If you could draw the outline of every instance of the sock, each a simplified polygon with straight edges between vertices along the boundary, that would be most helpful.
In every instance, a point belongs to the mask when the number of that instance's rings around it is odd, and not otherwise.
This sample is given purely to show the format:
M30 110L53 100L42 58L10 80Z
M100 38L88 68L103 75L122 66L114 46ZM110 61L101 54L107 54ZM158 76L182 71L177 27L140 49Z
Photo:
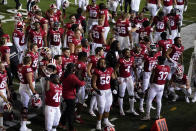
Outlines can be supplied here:
M0 120L0 126L4 127L3 126L3 117L1 115Z
M97 124L101 124L101 120L99 120L98 119Z
M140 100L140 109L144 108L143 107L144 99L142 97Z
M122 98L118 98L119 108L120 106L120 111L123 111L123 99Z
M104 123L107 123L109 121L108 118L104 118Z
M76 118L80 118L82 116L78 115L77 114Z
M26 121L21 121L21 127L26 127Z

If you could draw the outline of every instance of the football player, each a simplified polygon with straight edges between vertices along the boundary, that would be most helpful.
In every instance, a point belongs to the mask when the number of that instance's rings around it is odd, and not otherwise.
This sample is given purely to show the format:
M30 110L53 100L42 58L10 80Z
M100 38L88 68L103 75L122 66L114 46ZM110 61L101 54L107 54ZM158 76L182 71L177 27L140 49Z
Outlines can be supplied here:
M13 33L12 36L13 42L17 49L19 54L19 62L22 63L22 60L24 56L24 54L27 48L27 45L25 40L25 36L24 27L22 23L23 22L19 22L16 24L16 28L15 28Z
M168 17L171 29L171 34L172 32L171 39L173 40L173 44L174 42L175 37L180 36L181 27L180 24L180 20L179 15L176 14L177 9L176 11L176 9L172 9L170 13L170 14L167 15L167 17Z
M120 44L120 48L121 50L125 48L129 48L131 44L132 40L132 36L131 32L132 34L131 28L131 24L129 20L129 14L124 14L121 16L123 17L118 19L114 28L116 32L117 36L117 40L118 40Z
M186 74L184 74L184 67L181 65L179 63L176 69L176 71L172 76L171 80L169 82L169 86L170 84L169 90L173 97L172 101L175 102L177 100L178 96L175 92L175 89L180 88L181 88L185 95L185 99L187 103L190 103L189 98L191 94L191 92L190 83Z
M91 46L92 44L91 54L95 55L94 54L96 53L94 52L97 47L104 47L102 46L106 45L106 39L104 38L105 36L104 37L105 30L103 26L103 20L101 19L98 20L98 25L93 25L90 31L89 32L90 40L92 41Z
M11 105L8 100L10 97L10 92L8 88L7 81L7 75L4 64L1 62L0 63L0 130L3 130L1 131L5 130L3 126L3 120L4 106L7 106L8 111L12 110L11 109Z
M74 63L74 59L73 55L70 55L70 49L68 48L63 48L62 51L62 64L63 72L66 68L67 64L72 63Z
M74 36L72 38L72 42L70 42L68 46L69 46L71 54L72 53L74 53L76 46L77 46L81 45L82 35L80 29L76 29L74 32Z
M180 24L182 27L183 16L183 12L186 12L187 10L188 4L188 0L174 0L174 8L177 8L179 10L180 20Z
M166 32L162 32L160 36L161 36L161 40L159 41L158 42L159 47L162 52L162 55L165 56L168 49L172 47L172 39L168 39L167 37L167 33Z
M116 23L114 17L115 19L115 17L117 14L117 10L119 2L118 0L108 0L108 7L109 9L112 13L112 23Z
M50 47L52 52L52 56L59 55L61 54L61 50L62 44L64 40L64 32L63 28L60 28L60 26L59 22L55 22L53 26L49 31L48 35Z
M106 4L102 3L100 4L99 5L99 9L100 9L99 13L99 17L101 20L102 18L104 22L103 26L105 30L104 35L104 39L107 40L107 37L110 30L109 22L109 18L112 17L105 5Z
M141 119L144 120L150 120L150 111L152 104L153 99L156 97L157 107L156 119L160 119L160 115L162 103L162 97L166 80L170 71L170 67L166 65L164 65L165 61L166 58L163 56L159 56L158 59L158 63L156 67L153 70L151 78L151 83L150 88L148 92L148 94L146 106L146 114L144 118Z
M32 62L31 57L25 56L23 60L23 65L20 66L18 70L18 73L20 81L19 93L21 97L22 106L21 117L21 124L20 131L24 131L31 130L26 127L27 124L29 124L31 123L28 120L27 122L28 108L29 102L32 96L37 97L38 95L35 90L35 85L33 69L31 67Z
M171 48L168 49L166 53L167 60L166 64L170 66L171 70L169 74L168 79L169 80L171 79L172 75L176 70L177 65L178 63L182 64L183 62L183 56L182 54L184 50L184 47L181 42L181 37L177 37L174 39L174 43Z
M113 68L109 67L108 69L106 66L106 61L104 58L100 58L97 63L97 68L96 68L92 77L92 85L93 89L97 92L96 99L97 97L98 113L96 129L99 130L101 130L101 124L102 116L104 119L104 124L107 126L114 126L113 123L112 125L108 119L110 110L112 103L112 94L110 84L110 80L115 78L116 77L114 73Z
M60 107L62 92L62 87L60 83L59 76L55 74L53 74L46 80L45 92L45 127L46 131L49 131L56 130L57 127L59 123L61 115Z
M89 0L79 0L78 2L79 8L82 8L85 12L87 8L88 3L89 5Z
M167 16L171 11L173 7L173 0L163 0L163 11L165 16Z
M47 35L45 31L40 27L40 23L39 22L35 22L34 25L35 25L35 29L30 31L29 34L28 43L27 48L29 49L31 44L34 43L36 43L39 49L40 48L44 46L46 47L48 46L47 41Z
M56 64L57 75L58 75L60 79L61 77L63 72L62 69L62 59L61 55L55 55L54 57Z
M153 18L153 23L152 21L151 27L155 26L154 39L154 43L157 43L160 39L160 34L165 31L166 31L167 28L169 31L169 35L171 35L171 30L168 18L165 16L164 15L164 14L161 10L158 14L158 15Z
M162 7L161 2L161 0L147 0L146 3L147 1L146 5L147 3L147 8L150 12L151 16L151 19L154 19L152 18L156 16L159 9L160 8Z
M98 19L99 7L100 6L96 5L96 0L92 0L92 4L90 6L90 3L87 7L87 8L86 12L88 13L89 18L88 19L88 23L87 27L88 31L92 29L90 28L94 25L97 25L98 23Z
M136 67L135 69L134 61L134 57L130 55L130 50L126 48L122 51L122 53L123 57L118 60L118 63L116 67L115 68L116 73L119 74L119 78L118 79L120 84L119 85L119 96L118 101L120 109L120 115L124 116L125 114L123 108L123 98L125 94L126 89L127 89L129 97L130 107L130 113L131 113L135 115L140 115L135 111L134 106L134 87L133 78L132 80L133 74L132 76L131 70L135 71L136 76L136 80L137 80Z

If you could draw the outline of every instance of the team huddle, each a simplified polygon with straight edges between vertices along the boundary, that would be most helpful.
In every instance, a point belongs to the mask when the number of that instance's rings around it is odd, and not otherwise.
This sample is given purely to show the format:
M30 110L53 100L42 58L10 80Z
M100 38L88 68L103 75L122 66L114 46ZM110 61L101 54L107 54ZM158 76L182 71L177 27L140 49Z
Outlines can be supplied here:
M191 90L189 81L187 76L184 72L183 59L184 46L182 44L180 34L183 18L183 11L187 11L187 0L146 0L146 5L139 13L140 0L110 0L106 3L96 4L96 0L89 1L87 0L75 0L75 4L80 6L75 13L68 15L66 12L71 6L68 0L56 0L56 4L51 4L49 8L44 14L36 3L40 1L34 0L28 10L28 15L25 20L20 12L16 13L15 18L15 28L12 35L12 41L7 33L2 36L0 50L1 54L0 71L0 127L3 131L3 113L12 111L12 106L9 101L10 93L8 86L9 82L10 66L12 66L10 59L10 50L8 43L13 43L17 50L19 63L15 67L20 82L19 91L22 105L21 116L21 124L20 131L31 131L26 125L31 123L28 119L28 110L31 106L42 110L45 118L45 131L55 131L57 127L65 129L67 121L69 131L75 131L74 122L83 123L82 116L83 108L88 106L85 102L89 99L89 115L97 118L96 129L101 130L104 124L104 130L114 130L114 125L108 119L111 107L116 102L119 108L119 115L126 116L123 106L123 100L127 89L130 108L126 113L130 113L138 117L142 112L146 115L140 120L151 120L150 112L154 107L157 111L156 118L160 120L163 94L166 98L171 95L173 103L179 98L175 90L182 90L185 95L185 102L190 103ZM139 101L139 110L134 107L137 98ZM156 109L152 104L154 99L157 104ZM150 18L143 15L150 11ZM196 102L196 97L194 96L191 102ZM127 14L127 5L131 7ZM38 82L40 86L39 90L36 86ZM69 22L63 22L67 18ZM125 9L123 12L123 5L125 5ZM144 109L144 102L147 104ZM120 11L117 10L120 5Z

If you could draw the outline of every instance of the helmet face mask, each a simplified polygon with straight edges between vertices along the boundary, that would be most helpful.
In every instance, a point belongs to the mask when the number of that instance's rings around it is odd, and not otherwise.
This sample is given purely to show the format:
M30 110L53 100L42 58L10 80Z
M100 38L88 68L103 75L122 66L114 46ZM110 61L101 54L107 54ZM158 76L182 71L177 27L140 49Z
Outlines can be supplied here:
M178 65L176 69L176 73L175 74L178 79L182 79L183 78L184 68L182 65Z

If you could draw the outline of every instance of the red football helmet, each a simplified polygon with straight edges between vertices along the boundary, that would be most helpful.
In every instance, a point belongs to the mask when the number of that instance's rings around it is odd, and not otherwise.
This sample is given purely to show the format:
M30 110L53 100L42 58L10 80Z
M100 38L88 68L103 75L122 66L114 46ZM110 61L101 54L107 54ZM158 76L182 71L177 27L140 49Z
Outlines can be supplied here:
M50 9L57 9L57 8L56 4L51 4L50 7Z
M7 42L11 41L10 40L10 36L8 34L4 34L2 37L7 39Z
M3 103L3 108L4 112L11 112L12 110L12 106L9 102L7 103Z
M19 12L17 12L14 17L16 21L17 20L20 20L21 22L22 18L22 14Z
M184 69L183 65L179 64L178 65L176 69L176 73L175 73L178 79L182 79L183 77Z
M23 22L19 21L20 22L17 22L16 26L16 30L22 30L24 26Z
M63 9L65 9L69 7L70 2L67 0L64 2L63 3Z
M38 94L37 94L33 96L32 101L32 107L36 108L40 108L42 105L42 101Z
M115 128L113 127L106 126L104 129L104 131L115 131Z

